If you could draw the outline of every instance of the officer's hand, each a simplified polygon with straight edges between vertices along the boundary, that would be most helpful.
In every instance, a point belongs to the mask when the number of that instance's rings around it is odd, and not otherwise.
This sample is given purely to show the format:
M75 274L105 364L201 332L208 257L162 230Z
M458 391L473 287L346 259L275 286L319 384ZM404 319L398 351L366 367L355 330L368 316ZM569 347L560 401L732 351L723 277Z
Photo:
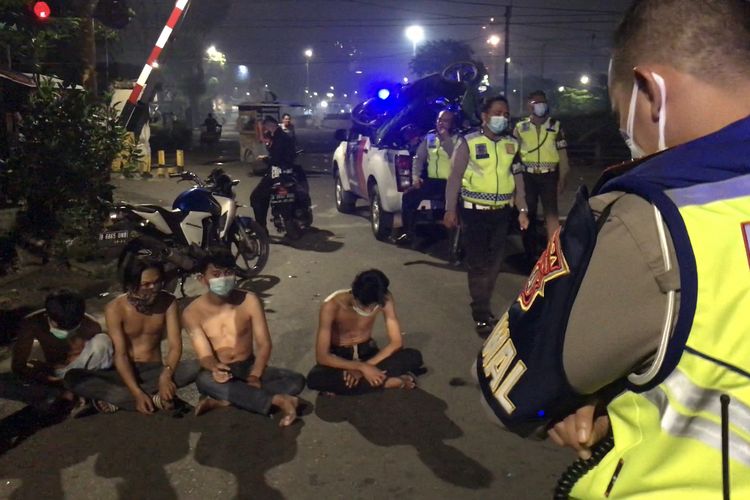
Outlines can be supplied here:
M556 424L547 431L549 436L558 446L569 447L575 450L580 458L587 459L591 457L591 448L608 434L610 422L606 414L596 416L596 405L586 405Z
M530 222L528 214L528 212L519 212L519 216L518 219L521 230L527 230L529 226Z
M458 225L458 219L457 215L455 211L446 211L444 216L443 223L445 227L449 229L455 229Z

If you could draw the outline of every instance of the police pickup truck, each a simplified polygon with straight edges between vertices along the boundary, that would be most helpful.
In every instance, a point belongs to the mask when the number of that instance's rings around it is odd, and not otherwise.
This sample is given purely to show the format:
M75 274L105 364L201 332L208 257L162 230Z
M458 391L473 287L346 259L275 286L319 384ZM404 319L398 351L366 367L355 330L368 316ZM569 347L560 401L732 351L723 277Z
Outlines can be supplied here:
M420 137L434 127L436 116L440 110L448 108L459 109L468 87L476 91L472 84L478 80L479 70L474 64L469 62L452 64L440 74L429 75L407 85L384 88L378 91L377 95L357 105L352 112L352 127L348 130L340 129L336 131L336 138L339 144L332 157L332 174L334 179L336 207L341 213L353 213L357 200L365 200L369 206L372 233L379 240L387 239L400 217L402 193L411 186L413 153Z

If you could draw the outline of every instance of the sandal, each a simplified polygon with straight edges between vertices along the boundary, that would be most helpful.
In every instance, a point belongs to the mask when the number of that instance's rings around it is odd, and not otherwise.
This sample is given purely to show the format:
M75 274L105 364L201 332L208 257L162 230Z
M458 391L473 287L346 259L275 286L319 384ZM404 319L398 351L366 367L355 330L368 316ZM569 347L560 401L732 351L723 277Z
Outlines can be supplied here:
M92 403L93 407L100 413L105 414L111 414L117 412L119 409L119 407L111 403L101 400L93 400Z

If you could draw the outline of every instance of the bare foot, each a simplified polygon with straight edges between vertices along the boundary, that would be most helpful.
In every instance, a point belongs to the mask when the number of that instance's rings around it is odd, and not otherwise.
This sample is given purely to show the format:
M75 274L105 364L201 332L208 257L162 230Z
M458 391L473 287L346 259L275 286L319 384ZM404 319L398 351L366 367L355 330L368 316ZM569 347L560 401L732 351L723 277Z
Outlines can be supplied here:
M283 415L279 423L279 427L286 427L291 425L297 418L297 409L299 402L297 397L282 394L278 394L273 397L272 402L275 406L279 407Z
M214 409L227 407L231 404L227 401L219 400L214 399L210 397L207 397L200 399L198 403L195 408L195 415L199 416L210 411Z
M399 377L391 377L387 379L384 383L384 388L389 389L414 389L416 386L416 381L414 376L406 374Z

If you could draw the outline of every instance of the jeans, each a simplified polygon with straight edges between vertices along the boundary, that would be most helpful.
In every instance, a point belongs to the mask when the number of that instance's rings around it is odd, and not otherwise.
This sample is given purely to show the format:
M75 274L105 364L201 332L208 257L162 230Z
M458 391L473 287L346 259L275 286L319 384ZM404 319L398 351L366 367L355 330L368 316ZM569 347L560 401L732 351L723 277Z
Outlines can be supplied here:
M85 398L105 401L125 410L136 411L135 399L115 369L94 371L78 369L68 371L63 380L67 388L76 394ZM159 389L159 378L164 368L162 362L151 362L147 363L135 363L133 367L136 379L141 389L147 394L151 395L157 393ZM176 368L172 378L177 387L183 387L193 382L200 368L197 360L181 361Z
M219 383L214 380L211 372L207 370L201 370L196 379L196 385L200 393L217 400L228 401L235 406L256 413L267 415L270 411L273 396L278 394L295 395L299 394L305 388L305 379L303 375L290 370L267 366L261 378L261 389L248 385L246 381L254 364L254 357L247 360L229 364L233 378L224 383Z
M473 321L486 321L492 316L492 312L490 303L495 284L501 268L504 247L507 236L511 214L511 210L508 206L495 210L481 210L461 208L461 217L465 258L465 262L468 268L468 280L469 292L472 300L471 305Z
M322 392L328 392L341 395L355 395L382 390L382 387L374 387L362 378L355 387L347 387L344 380L344 370L316 364L310 371L307 378L310 389ZM421 353L417 349L405 348L396 352L376 365L379 369L387 372L387 377L398 377L406 374L423 371L423 362ZM331 353L339 357L350 360L355 358L354 353L357 352L357 358L364 361L373 357L380 351L374 341L370 341L350 347L332 346Z

